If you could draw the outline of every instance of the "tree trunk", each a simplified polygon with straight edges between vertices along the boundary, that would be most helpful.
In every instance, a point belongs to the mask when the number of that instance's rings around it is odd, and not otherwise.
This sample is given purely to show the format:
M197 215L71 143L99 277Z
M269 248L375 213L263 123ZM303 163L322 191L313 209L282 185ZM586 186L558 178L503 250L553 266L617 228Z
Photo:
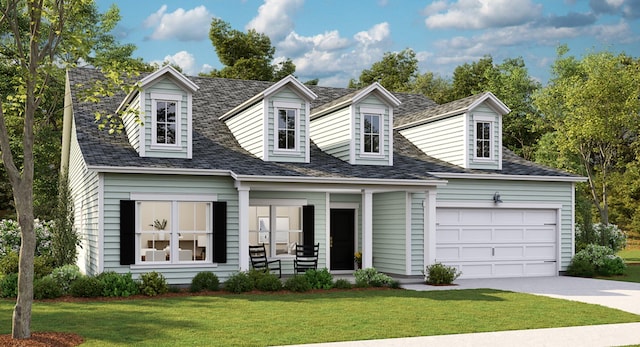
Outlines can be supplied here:
M29 338L31 334L30 326L33 295L34 265L34 259L36 240L34 226L32 182L26 181L22 181L18 188L14 187L14 199L18 215L18 219L21 230L21 244L19 260L18 294L13 313L12 338L18 339Z

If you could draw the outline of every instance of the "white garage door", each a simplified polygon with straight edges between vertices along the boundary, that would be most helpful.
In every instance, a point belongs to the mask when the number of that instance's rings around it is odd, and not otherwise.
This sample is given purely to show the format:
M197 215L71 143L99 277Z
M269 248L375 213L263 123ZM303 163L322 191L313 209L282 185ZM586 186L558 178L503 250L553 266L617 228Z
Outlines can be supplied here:
M556 210L522 209L460 208L437 208L436 247L436 261L458 268L463 273L461 278L516 277L531 276L546 276L557 275L557 225Z

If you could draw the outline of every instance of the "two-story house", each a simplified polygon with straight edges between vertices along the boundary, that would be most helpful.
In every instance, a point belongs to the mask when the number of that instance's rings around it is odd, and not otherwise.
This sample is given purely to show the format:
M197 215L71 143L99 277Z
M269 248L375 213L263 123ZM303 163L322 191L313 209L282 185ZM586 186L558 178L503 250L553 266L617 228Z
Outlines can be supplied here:
M501 146L502 118L510 109L489 92L439 106L422 95L392 93L376 83L360 90L306 86L290 75L277 83L186 76L167 66L140 78L139 87L128 95L105 96L97 103L82 102L82 90L103 76L94 69L77 69L68 71L62 161L72 190L76 228L83 238L78 263L87 275L108 271L139 273L155 270L163 273L171 284L186 284L199 271L213 271L223 280L233 272L249 268L248 246L264 244L270 257L281 259L285 273L292 273L294 244L320 243L320 265L335 274L354 271L354 252L362 251L364 265L392 275L420 276L426 265L439 262L458 267L466 278L556 275L566 269L574 250L574 185L582 178L526 161ZM121 112L124 132L112 134L98 129L94 121L96 112Z

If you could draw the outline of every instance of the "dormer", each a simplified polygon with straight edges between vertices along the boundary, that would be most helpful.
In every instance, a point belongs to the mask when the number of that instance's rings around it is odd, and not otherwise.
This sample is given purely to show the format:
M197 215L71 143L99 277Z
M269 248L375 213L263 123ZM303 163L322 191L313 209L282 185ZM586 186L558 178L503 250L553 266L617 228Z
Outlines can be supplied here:
M172 67L168 65L163 67L139 81L139 88L131 92L118 108L123 114L122 118L127 135L131 144L141 157L184 158L191 159L192 155L192 94L198 90L198 86Z
M236 139L243 148L264 161L308 163L310 159L310 148L309 125L310 104L317 96L308 88L294 77L290 75L219 117L230 129Z
M510 112L509 108L490 92L486 92L427 109L407 116L396 128L401 134L428 155L465 168L476 169L502 170L502 116Z
M394 108L400 105L400 101L377 82L369 86L312 110L311 117L311 138L323 151L351 164L356 165L393 165L393 114Z

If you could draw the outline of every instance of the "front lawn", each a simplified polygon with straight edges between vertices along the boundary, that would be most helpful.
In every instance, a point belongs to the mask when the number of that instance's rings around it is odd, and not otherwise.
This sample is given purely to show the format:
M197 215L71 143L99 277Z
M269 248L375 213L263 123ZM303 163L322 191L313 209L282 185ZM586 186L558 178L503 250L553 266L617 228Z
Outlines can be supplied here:
M355 340L557 327L632 322L640 322L640 316L600 306L525 294L486 289L421 292L402 290L373 290L294 294L283 293L197 296L86 302L35 302L33 308L32 331L57 331L77 333L85 338L84 346L177 346L200 345L235 346L258 346ZM13 300L0 300L0 334L10 333Z
M617 253L626 263L640 263L640 248L633 248L629 247Z

